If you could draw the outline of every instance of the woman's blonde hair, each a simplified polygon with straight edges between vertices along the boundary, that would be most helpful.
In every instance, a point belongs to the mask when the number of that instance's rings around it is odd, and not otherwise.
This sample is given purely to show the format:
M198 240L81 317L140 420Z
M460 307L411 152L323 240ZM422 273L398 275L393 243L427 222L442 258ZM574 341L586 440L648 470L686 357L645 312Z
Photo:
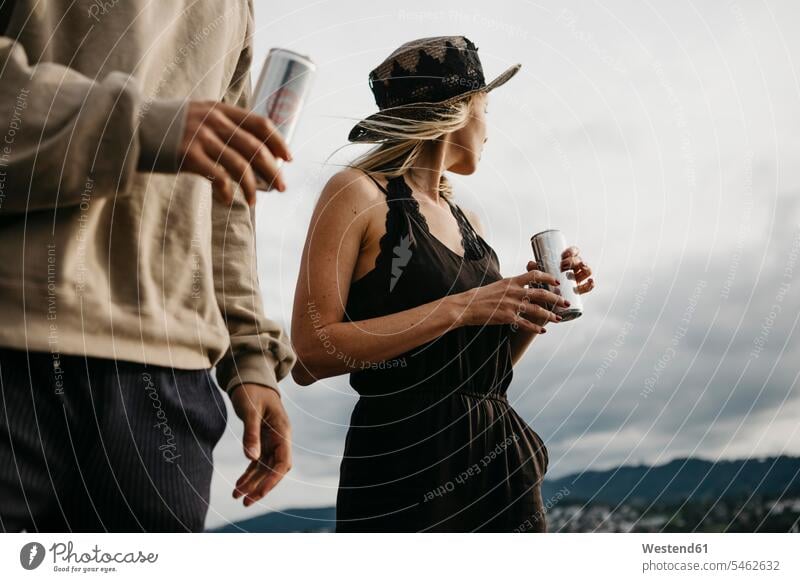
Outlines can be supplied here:
M426 115L424 119L412 119L382 115L379 119L365 120L361 124L384 141L351 162L349 166L369 173L378 172L390 177L400 176L412 169L424 148L437 141L445 134L455 131L465 126L469 120L472 101L476 93L450 104L445 110ZM446 198L452 198L452 187L443 173L439 185L439 193Z

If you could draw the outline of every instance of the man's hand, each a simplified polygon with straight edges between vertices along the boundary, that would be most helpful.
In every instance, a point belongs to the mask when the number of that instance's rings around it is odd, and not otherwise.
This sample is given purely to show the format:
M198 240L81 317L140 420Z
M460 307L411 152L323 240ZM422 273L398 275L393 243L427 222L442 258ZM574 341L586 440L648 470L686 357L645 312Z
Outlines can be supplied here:
M179 156L181 161L180 171L194 173L205 177L211 181L215 199L229 206L233 200L232 180L241 185L249 205L254 206L256 198L256 172L263 177L268 184L282 192L286 189L278 166L277 157L290 162L291 156L286 143L271 121L267 118L238 107L215 101L191 101L188 106L184 135Z
M281 401L280 395L273 389L257 384L243 384L234 389L231 397L235 413L244 421L244 431L243 444L246 457L252 461L237 482L232 496L237 499L244 495L244 505L249 506L267 495L291 468L291 430L289 420Z

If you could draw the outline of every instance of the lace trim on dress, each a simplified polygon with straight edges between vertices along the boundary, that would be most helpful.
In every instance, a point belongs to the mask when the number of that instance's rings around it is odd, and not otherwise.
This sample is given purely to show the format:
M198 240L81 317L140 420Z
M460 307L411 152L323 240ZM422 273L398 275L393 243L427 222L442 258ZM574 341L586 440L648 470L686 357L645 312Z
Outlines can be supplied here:
M486 249L481 243L476 233L458 205L446 199L452 213L457 222L461 236L465 260L478 260L483 258ZM406 210L416 220L429 236L433 237L425 217L422 213L418 201L412 196L412 190L401 176L389 179L390 188L393 184L398 195L407 201Z
M383 187L373 176L365 172L368 177L385 193L388 209L386 216L385 231L379 242L379 253L376 259L376 267L393 258L395 246L403 244L403 237L408 235L409 239L404 246L409 246L417 243L406 219L410 216L432 238L434 238L425 217L422 213L418 202L413 196L413 192L402 176L391 177L387 181L387 186ZM452 213L458 224L465 260L479 260L483 258L487 248L481 241L471 224L458 205L446 199Z
M458 205L448 200L447 201L459 225L462 237L462 244L464 248L466 256L473 260L477 260L483 257L486 250L485 246L481 242L476 231L474 229L464 213Z

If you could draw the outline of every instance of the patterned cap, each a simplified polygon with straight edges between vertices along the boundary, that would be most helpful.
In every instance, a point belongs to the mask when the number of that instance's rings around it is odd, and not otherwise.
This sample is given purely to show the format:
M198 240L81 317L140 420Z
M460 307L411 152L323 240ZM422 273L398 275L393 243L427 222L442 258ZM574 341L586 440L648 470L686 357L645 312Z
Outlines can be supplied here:
M512 66L487 85L475 44L464 36L445 36L418 39L403 44L369 73L369 83L380 111L355 125L349 135L349 141L380 141L381 137L375 134L362 124L366 121L394 118L421 118L445 107L455 101L481 91L487 92L505 83L519 71L521 64Z

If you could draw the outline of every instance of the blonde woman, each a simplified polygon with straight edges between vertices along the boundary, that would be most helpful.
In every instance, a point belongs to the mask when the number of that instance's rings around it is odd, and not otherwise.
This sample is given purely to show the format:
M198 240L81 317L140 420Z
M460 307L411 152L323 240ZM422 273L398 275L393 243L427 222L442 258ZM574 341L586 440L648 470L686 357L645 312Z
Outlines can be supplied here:
M553 306L567 304L559 296L528 284L558 281L529 263L527 273L503 279L496 254L484 239L479 221L455 204L445 172L474 173L486 136L485 110L488 92L511 78L520 69L517 65L486 85L475 45L462 36L419 39L401 46L369 75L380 111L355 125L349 136L352 142L377 142L377 146L330 179L316 206L306 240L294 305L292 336L298 359L292 375L301 386L346 373L360 397L352 413L340 470L336 531L547 531L540 486L548 465L548 452L541 438L510 406L506 394L514 365L547 322L559 321ZM573 246L564 253L565 267L573 269L580 284L592 273ZM583 293L594 287L590 278L578 288Z

